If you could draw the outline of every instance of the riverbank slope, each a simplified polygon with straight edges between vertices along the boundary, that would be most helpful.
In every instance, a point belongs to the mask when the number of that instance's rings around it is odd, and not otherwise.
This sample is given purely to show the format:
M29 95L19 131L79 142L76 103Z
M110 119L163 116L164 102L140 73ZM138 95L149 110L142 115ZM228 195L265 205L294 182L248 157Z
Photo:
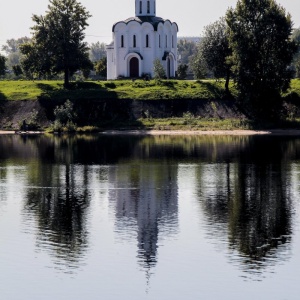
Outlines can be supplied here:
M72 83L71 89L65 90L61 81L0 81L0 128L7 130L18 130L24 120L28 122L36 122L40 129L44 129L50 126L55 120L54 109L64 103L67 99L72 102L76 118L75 123L80 127L89 126L107 129L129 129L186 130L210 130L247 129L251 128L251 123L248 119L243 107L239 106L235 100L236 91L231 84L231 97L226 94L222 82L211 81L180 81L176 80L150 81L138 80L134 81L121 81L93 82L80 82ZM284 96L284 108L288 117L295 120L300 116L300 80L293 80L289 91Z

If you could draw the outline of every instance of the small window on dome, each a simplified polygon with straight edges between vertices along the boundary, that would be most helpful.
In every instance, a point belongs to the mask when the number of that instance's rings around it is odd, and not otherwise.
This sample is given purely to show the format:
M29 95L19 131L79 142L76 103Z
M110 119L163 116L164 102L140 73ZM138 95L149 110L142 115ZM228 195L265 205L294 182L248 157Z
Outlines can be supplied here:
M149 46L149 36L147 33L146 38L146 48L150 47Z
M136 48L136 35L133 35L133 48Z
M147 12L149 15L150 11L150 1L147 1Z
M159 48L161 48L161 36L159 34L158 39L159 37Z
M139 13L142 14L142 1L140 1L139 4Z
M124 37L125 36L121 35L121 48L125 47L124 46Z

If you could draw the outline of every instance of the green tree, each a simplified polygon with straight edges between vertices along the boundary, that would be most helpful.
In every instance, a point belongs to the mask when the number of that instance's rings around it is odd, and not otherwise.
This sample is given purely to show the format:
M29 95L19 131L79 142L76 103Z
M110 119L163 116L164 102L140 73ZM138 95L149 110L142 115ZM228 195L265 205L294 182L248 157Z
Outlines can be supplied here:
M62 72L64 73L64 86L68 88L70 76L80 69L92 68L92 64L88 57L88 49L87 44L83 41L85 36L84 31L87 26L87 19L91 16L81 4L75 0L49 0L48 10L44 16L33 15L33 20L35 24L32 28L33 32L33 36L32 43L22 48L22 52L25 56L23 63L30 69L41 74L56 74ZM33 62L33 57L41 61ZM31 65L36 63L36 67Z
M20 45L20 49L22 54L21 62L21 66L26 77L32 79L44 77L47 78L51 78L51 57L43 52L43 45L37 44L33 40L27 43Z
M19 65L21 60L22 55L20 51L20 46L23 44L28 43L30 42L30 38L26 37L20 37L22 38L15 39L11 39L7 40L5 45L2 46L2 50L6 53L7 59L7 68L11 70L12 70L14 65Z
M92 62L97 62L101 60L102 58L106 57L106 48L105 43L95 42L97 43L92 43L89 47L89 57Z
M213 76L218 79L221 78L225 78L225 88L228 93L229 91L229 83L231 72L231 66L228 61L228 57L232 54L229 45L228 33L226 21L224 16L217 21L205 27L203 36L197 51L203 52L199 55L202 56L208 69L212 72Z
M95 69L96 73L102 77L106 78L107 76L107 58L105 57L101 58L95 65Z
M189 66L190 66L191 59L194 54L195 56L195 54L197 50L197 44L195 40L191 40L187 38L182 38L178 40L177 49L179 59L179 63L181 64L185 64Z
M203 79L207 77L209 72L207 64L205 59L203 55L203 51L202 49L203 45L201 41L198 46L198 48L196 54L192 57L191 62L191 68L193 72L194 76L194 78L199 79Z
M182 80L186 78L187 74L188 66L187 64L181 64L178 66L177 75L178 73L178 78Z
M20 65L16 65L12 66L13 71L15 75L15 76L19 76L23 74L23 73L22 69Z
M287 67L291 64L296 48L295 44L290 38L292 30L292 23L290 15L286 13L284 9L273 0L238 0L236 8L232 8L227 11L226 18L229 30L229 44L232 50L231 61L233 65L234 78L240 94L240 99L247 105L258 115L265 117L275 116L278 112L281 101L280 92L288 88L292 74L291 70Z
M0 75L5 75L6 65L6 57L5 57L0 54Z
M300 78L300 28L296 28L298 29L294 29L292 34L292 38L296 44L297 46L297 51L294 57L292 65L295 71L295 76L296 78Z
M166 77L166 73L164 68L162 64L158 58L156 59L155 59L153 63L154 77L156 79L162 79Z

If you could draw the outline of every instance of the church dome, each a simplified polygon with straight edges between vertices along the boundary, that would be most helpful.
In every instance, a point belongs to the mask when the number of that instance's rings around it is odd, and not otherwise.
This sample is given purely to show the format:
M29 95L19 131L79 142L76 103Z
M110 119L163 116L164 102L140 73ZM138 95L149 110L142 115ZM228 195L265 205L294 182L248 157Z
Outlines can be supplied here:
M135 21L141 24L146 23L148 23L152 25L155 31L157 31L157 28L160 22L161 23L163 24L167 21L171 23L171 22L170 20L154 16L141 16L137 17L131 17L123 21L120 21L114 24L112 30L114 33L115 26L118 24L123 23L127 25L131 22ZM178 27L176 23L173 23L171 24L175 24L177 26L177 30L178 32Z

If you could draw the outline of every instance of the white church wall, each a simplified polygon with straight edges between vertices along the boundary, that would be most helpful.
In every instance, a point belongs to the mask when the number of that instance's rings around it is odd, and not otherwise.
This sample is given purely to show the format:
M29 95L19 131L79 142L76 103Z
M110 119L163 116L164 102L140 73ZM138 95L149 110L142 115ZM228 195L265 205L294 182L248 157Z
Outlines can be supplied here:
M107 46L107 55L112 59L108 59L107 68L108 66L108 79L115 79L120 76L130 77L130 61L133 57L137 58L139 63L138 68L139 71L138 76L145 74L150 74L153 78L153 63L156 58L159 58L167 73L168 67L167 59L169 54L172 65L169 69L171 77L175 76L175 72L177 69L177 36L178 28L176 23L172 23L168 20L164 20L160 18L151 19L151 16L155 16L155 6L156 4L154 0L136 0L136 10L140 8L140 2L142 9L141 13L136 11L136 17L140 15L142 19L136 18L131 18L127 20L116 23L113 28L113 39L114 43L112 47ZM149 21L141 21L144 16L150 16ZM144 9L148 9L148 1L151 9L146 11ZM137 71L137 64L135 68Z

